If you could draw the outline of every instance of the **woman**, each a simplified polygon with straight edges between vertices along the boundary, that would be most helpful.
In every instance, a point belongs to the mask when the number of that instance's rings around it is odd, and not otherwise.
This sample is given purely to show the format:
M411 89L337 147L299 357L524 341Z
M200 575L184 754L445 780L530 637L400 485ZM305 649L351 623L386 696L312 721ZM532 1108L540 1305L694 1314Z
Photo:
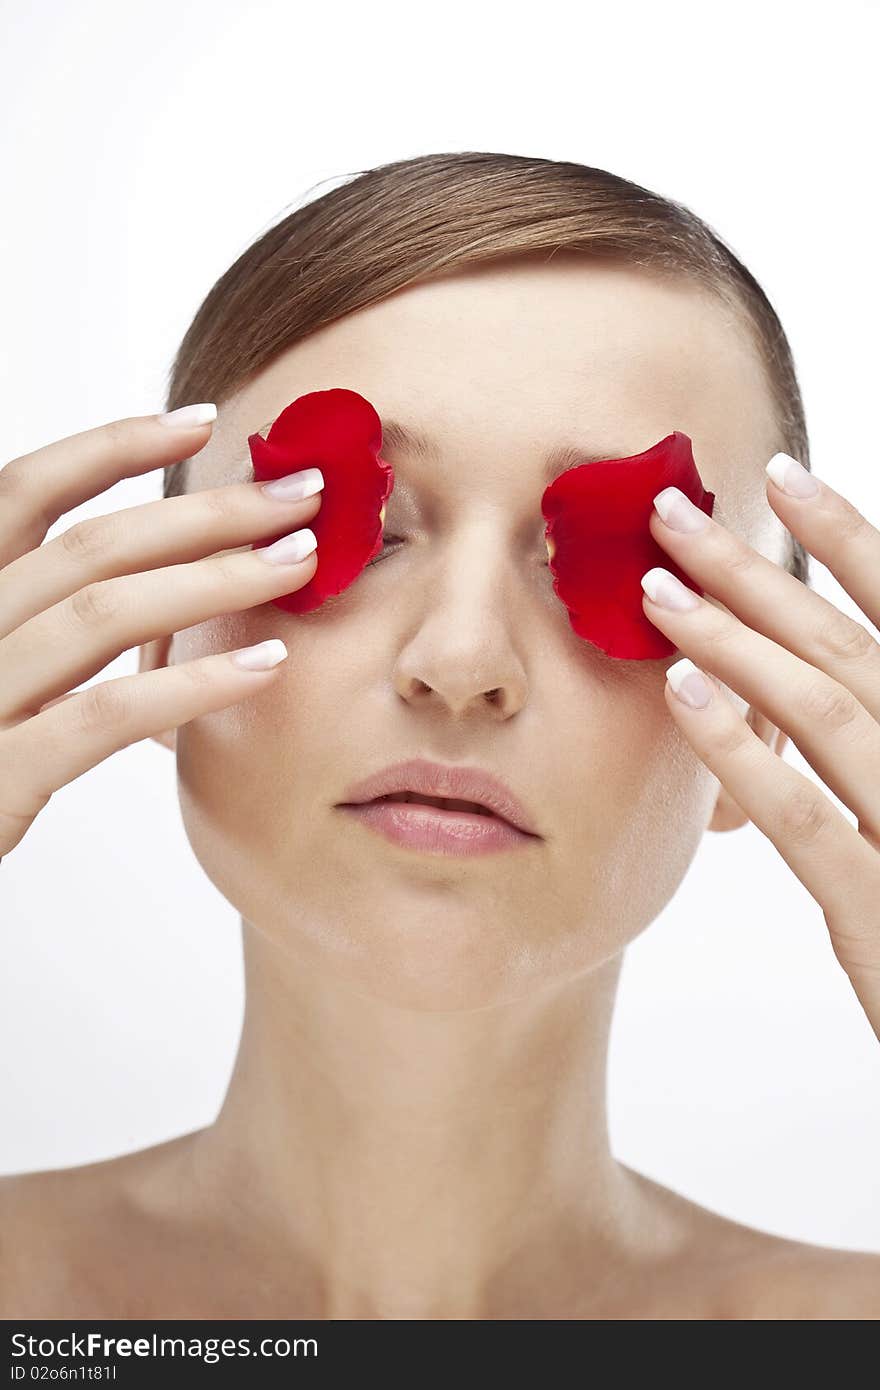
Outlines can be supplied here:
M870 1318L880 1314L880 1257L785 1240L720 1217L622 1165L610 1153L605 1110L606 1045L623 950L670 901L707 830L757 824L823 908L837 957L875 1029L880 1028L879 651L867 632L805 586L809 553L827 565L874 623L880 612L880 534L826 484L809 498L808 448L802 404L786 338L762 290L719 239L686 209L599 169L502 154L437 154L376 168L292 214L249 249L208 294L178 352L167 401L171 416L120 419L13 460L2 472L2 852L13 850L51 793L118 748L148 735L175 751L186 831L204 870L243 917L247 1002L241 1049L216 1123L140 1152L72 1169L19 1175L0 1183L4 1317L459 1319ZM570 444L584 457L628 458L676 430L686 431L716 511L700 531L668 511L651 519L651 535L706 595L689 611L644 596L644 612L678 651L714 676L707 707L686 706L666 682L667 660L616 661L574 635L552 586L539 506L548 454ZM382 455L395 469L381 552L345 593L295 617L272 602L313 578L321 477L310 468L285 498L269 497L254 480L246 442L301 394L340 386L362 393L385 421ZM351 811L372 775L413 759L435 766L401 773L395 786L503 806L521 825L473 855L443 832L476 833L463 810ZM41 545L54 519L122 477L166 468L165 498L80 525ZM861 834L779 756L787 736L858 816ZM69 691L138 643L140 674ZM272 565L260 543L284 531L307 543ZM453 769L483 770L482 781L456 781ZM248 670L228 653L257 646Z

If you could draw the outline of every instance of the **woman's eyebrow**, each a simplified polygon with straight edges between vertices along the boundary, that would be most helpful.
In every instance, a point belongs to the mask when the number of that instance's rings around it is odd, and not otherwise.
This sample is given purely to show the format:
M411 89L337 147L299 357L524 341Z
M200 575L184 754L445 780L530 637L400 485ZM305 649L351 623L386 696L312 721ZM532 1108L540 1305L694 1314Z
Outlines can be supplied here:
M628 457L639 451L612 444L603 450L593 450L572 445L560 445L547 452L544 457L543 480L548 484L564 471L580 464L611 460ZM381 419L383 445L403 451L426 463L440 463L441 451L438 442L429 435L392 418ZM275 421L268 421L258 427L259 432L271 426Z
M544 457L543 479L548 484L561 473L578 464L591 463L629 457L634 451L615 445L608 446L605 450L594 450L573 445L560 445L547 452ZM440 461L441 452L438 442L425 433L413 429L394 419L382 420L383 444L405 451L425 462L436 463Z

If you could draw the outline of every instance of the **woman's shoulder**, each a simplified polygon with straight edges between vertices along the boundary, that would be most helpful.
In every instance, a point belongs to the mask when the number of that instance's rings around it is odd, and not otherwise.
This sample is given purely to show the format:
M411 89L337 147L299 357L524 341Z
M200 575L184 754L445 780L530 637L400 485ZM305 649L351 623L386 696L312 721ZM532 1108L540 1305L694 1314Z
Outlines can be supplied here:
M181 1244L179 1218L153 1193L168 1192L177 1161L185 1155L191 1136L185 1135L156 1146L88 1164L0 1177L0 1318L75 1318L113 1307L115 1316L132 1316L162 1288L168 1298L167 1252ZM580 1317L739 1320L880 1320L880 1253L839 1249L777 1236L724 1216L623 1165L643 1199L643 1220L650 1222L665 1253L659 1262L646 1261L643 1285L622 1293L619 1306L585 1307ZM117 1277L120 1264L137 1284L123 1290ZM188 1288L187 1275L171 1301Z
M104 1303L109 1292L102 1284L108 1272L118 1268L120 1259L128 1266L126 1254L143 1235L151 1179L163 1171L189 1135L141 1150L80 1165L0 1176L0 1319L15 1317L77 1317L73 1310L93 1300L96 1306Z
M780 1236L734 1220L693 1201L678 1192L630 1169L630 1173L661 1217L680 1233L680 1242L670 1260L670 1311L659 1312L657 1316L678 1318L694 1315L671 1309L692 1307L700 1310L696 1316L717 1320L872 1320L880 1318L880 1253L824 1246Z
M94 1182L88 1177L88 1165L83 1168L51 1169L0 1177L0 1318L25 1317L52 1317L51 1307L68 1308L65 1286L70 1282L67 1254L80 1242L71 1238L75 1232L87 1228L95 1201Z
M789 1319L834 1320L880 1320L880 1253L817 1246L793 1241L781 1241L782 1249L766 1258L759 1268L759 1299L766 1307L777 1303L782 1311L771 1316ZM753 1316L764 1317L768 1315L759 1311Z
M744 1226L745 1237L739 1236L752 1247L727 1270L721 1269L719 1281L719 1306L736 1310L718 1315L744 1319L767 1320L880 1320L880 1253L823 1246L780 1237Z
M742 1265L733 1286L737 1306L742 1310L735 1317L761 1320L880 1320L880 1254L866 1251L848 1250L768 1236L760 1232L753 1258Z

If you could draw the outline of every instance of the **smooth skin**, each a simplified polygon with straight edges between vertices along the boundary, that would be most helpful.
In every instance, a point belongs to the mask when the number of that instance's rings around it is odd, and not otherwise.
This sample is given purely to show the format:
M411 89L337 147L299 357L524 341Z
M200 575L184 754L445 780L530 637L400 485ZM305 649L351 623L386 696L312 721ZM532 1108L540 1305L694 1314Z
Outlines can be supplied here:
M816 502L785 498L763 471L777 444L771 403L754 348L740 322L692 284L561 254L440 275L329 325L280 355L222 407L215 427L175 437L152 417L116 422L12 461L1 473L3 565L0 575L2 843L13 849L53 790L119 747L148 735L176 753L183 822L202 868L242 915L248 1002L239 1055L215 1124L121 1158L0 1181L0 1316L611 1319L872 1318L880 1316L880 1257L785 1240L718 1216L618 1162L610 1151L605 1108L607 1039L623 951L671 899L705 833L755 822L823 908L838 958L876 1029L879 651L858 626L779 568L788 525L877 621L880 535L827 485ZM644 597L644 611L680 648L668 661L616 662L575 636L551 585L539 508L544 450L574 442L613 458L640 452L674 429L686 430L717 512L703 535L673 533L655 516L651 534L707 593L694 613L668 613ZM279 508L249 483L247 440L301 393L340 385L362 392L381 412L435 437L436 458L383 448L396 470L381 556L345 592L309 615L287 615L270 600L311 578L316 559L271 574L252 542L309 524L320 498ZM540 838L521 851L460 860L391 846L338 809L351 782L389 762L412 755L487 766L507 779L533 812ZM120 511L41 544L51 521L118 480L192 456L190 495ZM683 654L717 677L716 698L704 712L681 706L664 673ZM844 834L827 799L779 757L788 736L861 820ZM231 672L229 650L280 635L291 656L268 673ZM62 696L133 644L140 644L140 674Z
M681 702L666 683L667 705L681 732L754 823L765 834L822 909L835 956L846 973L876 1035L880 1041L880 646L864 624L846 615L682 498L679 514L692 531L666 525L655 510L649 524L653 537L689 575L731 611L693 595L693 609L682 613L643 599L644 612L682 652L712 674L709 704L696 709ZM880 534L853 505L817 477L814 496L791 496L768 481L768 500L808 552L826 566L875 627L880 626ZM809 764L858 819L855 829L817 785L771 753L721 693L725 683L784 727Z
M307 583L317 568L316 552L294 566L267 565L260 551L228 557L211 554L238 542L243 534L268 538L284 524L296 530L318 512L319 498L280 504L252 482L154 502L78 523L44 545L46 533L63 514L124 478L171 465L203 446L213 426L178 429L149 416L119 420L57 442L11 461L0 472L0 730L0 782L0 854L14 849L54 792L119 748L251 694L271 679L271 674L241 669L222 653L142 675L117 678L66 694L148 634L197 623L216 611L259 603Z

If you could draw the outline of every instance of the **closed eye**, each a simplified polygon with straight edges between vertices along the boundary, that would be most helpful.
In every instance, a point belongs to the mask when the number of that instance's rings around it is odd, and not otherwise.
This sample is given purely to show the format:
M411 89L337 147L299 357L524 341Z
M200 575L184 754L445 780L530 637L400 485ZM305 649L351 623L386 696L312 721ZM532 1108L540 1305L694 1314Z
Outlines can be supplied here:
M405 543L405 538L400 537L390 533L383 535L383 547L376 556L368 562L367 568L376 564L401 545ZM542 563L542 567L549 568L549 563L546 558Z
M403 543L403 538L390 534L384 534L382 549L373 559L368 562L368 567L377 563L384 558L389 553L389 549L395 549L395 543L398 545Z

